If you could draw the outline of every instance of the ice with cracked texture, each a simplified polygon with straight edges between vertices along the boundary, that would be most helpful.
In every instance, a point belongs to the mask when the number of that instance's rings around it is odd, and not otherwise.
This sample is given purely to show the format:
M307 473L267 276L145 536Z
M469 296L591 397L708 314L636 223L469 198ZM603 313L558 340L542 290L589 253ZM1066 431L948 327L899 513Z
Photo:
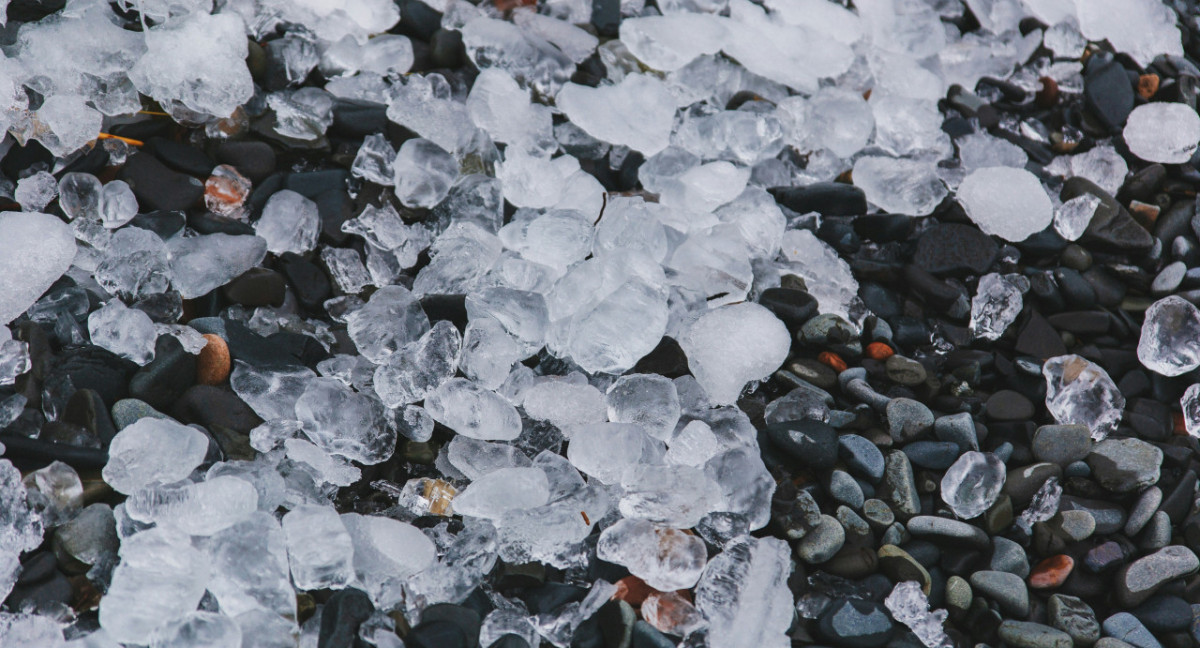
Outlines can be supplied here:
M727 404L735 402L748 382L766 378L780 366L786 358L790 348L791 338L782 322L766 308L752 303L743 303L719 307L702 315L689 326L679 341L688 358L688 364L697 380L714 403Z

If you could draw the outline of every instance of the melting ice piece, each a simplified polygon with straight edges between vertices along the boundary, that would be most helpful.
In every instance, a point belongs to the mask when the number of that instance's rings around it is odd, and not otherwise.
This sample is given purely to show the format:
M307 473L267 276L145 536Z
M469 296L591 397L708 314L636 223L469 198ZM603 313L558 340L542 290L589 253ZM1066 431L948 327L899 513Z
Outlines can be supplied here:
M141 310L128 308L118 299L112 299L109 303L88 315L88 331L92 343L140 365L147 365L154 357L158 331L150 317Z
M1028 507L1021 513L1016 522L1017 526L1021 528L1028 534L1032 532L1033 524L1050 519L1058 512L1063 491L1056 477L1050 476L1034 495Z
M58 279L69 269L76 253L75 237L70 227L54 216L42 213L0 212L0 325L7 324L25 311Z
M915 581L905 581L897 584L883 602L895 619L909 627L923 644L929 648L951 648L954 644L944 630L943 625L949 613L944 610L930 611L929 603L919 583Z
M629 374L617 379L609 388L606 395L608 418L612 422L633 423L642 426L643 431L653 437L663 441L671 439L681 415L681 406L677 388L672 380L656 374Z
M811 295L817 299L822 313L833 313L852 320L851 311L859 300L858 295L859 286L848 263L830 246L809 230L795 229L784 232L781 250L790 263L788 269L806 280Z
M12 385L17 377L29 370L31 366L31 361L28 343L22 341L10 339L0 343L0 385Z
M430 328L429 320L416 297L402 286L387 286L376 291L365 305L346 316L347 332L361 354L373 363L382 364L392 354L405 345L419 340Z
M224 614L198 610L169 621L155 630L150 640L150 648L169 648L192 645L197 645L198 641L203 641L205 646L222 647L242 646L242 629L234 619Z
M1186 429L1191 436L1200 438L1200 384L1193 384L1186 389L1180 401Z
M1053 218L1053 205L1036 176L1026 170L1007 167L989 167L974 171L963 180L959 187L957 196L968 216L984 232L1014 242L1020 242L1050 225Z
M854 184L863 190L868 201L890 213L923 216L931 214L949 192L937 174L935 166L927 161L868 156L860 158L854 163L853 174Z
M110 444L108 461L102 471L102 478L119 493L129 495L153 483L169 484L184 479L203 461L209 446L209 439L203 432L171 420L147 417L139 420L118 432Z
M700 13L678 13L664 16L635 17L621 21L619 31L620 39L634 56L651 69L667 72L678 70L700 56L715 53L721 49L726 30L721 20L713 15Z
M264 421L271 421L279 419L291 420L296 418L296 403L315 374L308 367L292 366L275 368L269 367L259 367L237 360L230 378L230 384L235 393Z
M1053 221L1055 231L1066 240L1073 241L1078 240L1090 224L1101 201L1099 197L1091 194L1082 194L1065 202L1055 210Z
M535 467L511 467L492 471L471 483L454 498L453 505L456 513L463 515L497 520L505 516L509 511L535 508L546 504L550 497L549 484L545 472Z
M288 557L285 538L279 522L269 513L257 512L228 528L211 536L201 543L209 557L212 573L206 588L217 598L221 611L233 617L258 609L269 610L282 616L294 615L296 607L295 592L289 579Z
M184 299L192 299L204 295L238 277L261 262L267 251L267 242L258 236L232 235L218 233L187 238L183 237L172 238L168 243L171 258L170 263L173 275L173 284Z
M1093 440L1103 440L1120 422L1126 400L1103 368L1077 355L1066 355L1051 358L1044 363L1042 371L1047 383L1046 406L1059 424L1081 424L1089 427Z
M365 137L351 166L351 174L379 185L390 186L394 185L394 169L393 164L396 153L386 138L381 134L373 134Z
M600 559L622 565L655 589L666 591L689 588L697 582L704 570L707 555L704 543L699 537L676 529L661 527L645 520L622 519L602 532L596 546L597 555Z
M545 380L532 386L524 392L523 408L528 416L540 420L544 420L563 430L568 430L573 426L606 421L606 410L603 396L597 388L587 384L577 384L562 380Z
M826 87L816 94L810 103L812 136L823 146L842 158L849 158L866 146L875 128L875 119L871 108L861 94L851 90L833 87Z
M472 318L466 327L463 337L462 352L459 357L459 368L466 377L489 389L498 388L508 376L512 366L524 356L523 349L504 328L502 324L490 317Z
M663 466L641 464L630 468L622 474L621 485L624 492L619 501L619 509L624 517L650 520L654 523L677 528L691 528L697 525L705 515L717 509L723 502L721 493L716 483L699 467L679 465Z
M1090 41L1108 40L1116 51L1127 53L1141 65L1149 65L1155 57L1163 54L1183 56L1181 37L1174 12L1167 6L1152 0L1104 0L1096 2L1081 2L1076 4L1081 33Z
M437 552L433 542L419 529L408 523L380 516L347 513L340 516L353 544L353 558L354 570L359 581L364 584L374 600L380 599L382 589L387 581L401 579L425 569L436 562Z
M946 471L941 481L941 494L943 499L960 518L970 519L982 514L996 501L1006 480L1006 466L995 454L967 451Z
M694 466L703 467L707 461L718 454L721 449L720 442L707 424L702 421L691 421L669 440L669 448L663 459L669 464Z
M287 252L303 254L315 248L321 225L316 203L293 191L285 189L272 194L263 208L261 217L255 224L256 234L266 241L268 251L278 255Z
M100 626L114 639L123 643L144 645L150 643L151 634L164 623L195 610L204 593L209 576L209 566L205 555L193 547L189 536L178 530L167 528L152 528L123 539L120 550L120 563L114 570L110 587L98 605Z
M296 417L303 425L305 435L323 450L368 465L377 464L391 457L396 447L396 431L387 424L385 408L379 402L368 396L354 391L339 380L331 378L313 378L308 384L296 405Z
M253 95L253 82L245 62L247 47L245 27L237 13L230 12L211 15L206 12L197 11L184 18L147 30L145 34L146 54L129 70L129 77L140 92L152 97L164 105L178 103L193 111L222 118L229 116Z
M786 634L794 613L792 593L786 584L791 570L790 552L786 542L776 538L760 538L744 535L731 540L709 563L695 590L695 605L710 622L708 637L710 645L731 648L747 648L789 646Z
M990 340L998 340L1020 313L1023 305L1023 295L1030 287L1029 280L1021 275L1015 274L1001 275L997 273L989 273L979 279L977 292L972 301L970 324L970 330L975 337Z
M444 320L438 322L417 341L402 347L398 353L394 353L375 371L373 383L375 391L386 406L393 408L422 400L443 383L455 375L462 341L461 335L451 322Z
M782 322L764 307L750 302L720 307L701 315L680 338L679 342L687 356L690 369L711 400L717 404L730 404L735 402L748 382L765 378L778 368L786 358L790 348L791 338Z
M39 212L56 197L58 190L58 182L53 175L45 171L40 171L29 176L19 179L12 198L21 205L22 211Z
M1159 300L1146 309L1137 350L1138 358L1145 367L1164 376L1178 376L1200 367L1200 311L1194 305L1180 297L1172 295Z
M114 180L104 185L99 204L99 216L102 223L107 229L116 229L130 222L138 214L138 205L136 197L128 184L120 180Z
M36 548L42 543L43 523L41 515L30 509L27 497L27 492L18 469L8 459L0 459L0 511L4 511L0 516L0 557L10 552L16 555ZM4 566L0 564L0 585L4 579Z
M522 427L520 417L515 407L500 395L463 378L454 378L439 386L425 401L425 408L435 420L463 435L480 440L511 440L519 437Z
M258 494L251 482L232 476L219 476L203 482L172 485L152 485L138 490L126 500L126 511L131 518L140 522L172 527L194 536L207 536L228 528L255 511L258 503Z
M70 221L80 217L96 217L98 213L102 184L93 174L77 172L71 172L63 175L58 185L59 205Z
M459 435L451 440L447 447L447 458L453 466L469 479L476 480L489 473L502 468L527 467L531 465L529 458L514 446L501 443L482 441Z
M550 108L530 101L529 91L521 88L506 71L496 68L488 68L481 71L473 84L466 106L474 122L489 133L494 141L519 147L531 154L552 154L558 148L553 136L552 115Z
M668 146L675 113L675 100L662 82L649 75L631 74L615 85L593 88L572 83L565 85L556 97L557 105L571 121L592 136L615 145L627 146L648 156L654 155Z
M582 472L606 484L616 484L626 469L635 465L642 459L650 440L637 425L614 423L600 423L583 426L574 432L567 450L567 456L571 463Z
M394 160L394 191L401 203L408 207L431 208L445 198L458 175L459 165L451 154L432 141L421 138L413 138L404 142Z
M333 506L302 505L283 515L282 524L293 582L298 590L311 590L328 588L341 589L354 579L353 555L354 551L353 541L344 524Z
M1171 164L1185 163L1192 157L1200 143L1200 117L1195 110L1182 103L1154 102L1139 106L1131 112L1124 128L1123 137L1131 152L1142 160Z

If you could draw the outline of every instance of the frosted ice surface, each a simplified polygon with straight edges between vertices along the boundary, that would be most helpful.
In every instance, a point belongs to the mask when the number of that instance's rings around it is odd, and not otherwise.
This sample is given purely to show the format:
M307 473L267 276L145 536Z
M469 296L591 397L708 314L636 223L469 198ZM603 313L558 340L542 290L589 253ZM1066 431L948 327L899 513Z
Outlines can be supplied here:
M708 638L710 644L731 648L780 647L790 645L785 635L794 614L792 594L786 583L791 571L790 552L785 541L775 538L755 538L745 534L732 540L709 562L695 590L695 605L710 622Z
M763 4L771 10L772 14L784 23L803 26L819 30L841 43L852 45L860 40L865 35L858 15L836 4L820 0L768 0Z
M946 472L941 480L940 491L942 498L961 519L970 519L982 514L995 503L1006 480L1006 466L995 454L969 451L962 454Z
M253 84L245 60L247 48L244 24L237 14L228 12L210 15L206 12L196 12L183 19L145 31L146 53L129 71L129 77L140 92L152 97L165 106L175 102L192 111L223 118L229 116L253 95Z
M99 219L107 229L116 229L128 223L137 215L138 205L135 195L128 184L120 180L114 180L104 185L100 198L99 206Z
M206 648L240 648L243 639L241 628L235 620L223 614L205 611L193 611L178 619L174 619L156 629L151 638L150 648L175 648L204 646Z
M477 440L457 434L447 446L447 459L451 465L470 480L475 480L489 473L502 468L525 467L532 465L528 457L514 446L501 443Z
M69 269L76 254L75 237L70 227L55 217L44 213L0 212L0 324L7 324L23 313L58 279Z
M831 86L823 89L813 97L809 104L810 120L806 125L810 130L810 136L822 146L830 150L839 157L848 158L866 146L874 131L875 119L871 107L859 93L853 91Z
M22 552L33 550L41 544L44 527L42 517L38 512L30 509L27 497L27 490L22 481L21 472L7 459L0 459L0 554L6 555L11 551L15 557ZM4 576L0 574L0 581L4 581Z
M948 191L939 177L933 164L918 160L866 156L858 159L854 164L853 173L854 184L863 190L869 202L891 213L921 216L930 215L946 196Z
M113 299L106 305L92 312L88 317L88 332L92 343L140 365L148 364L154 357L158 332L151 318L143 311L126 307L119 299Z
M255 223L256 234L266 241L267 250L274 254L282 254L288 252L303 254L313 249L316 245L321 225L316 203L291 190L281 190L271 195L263 208L260 218Z
M1193 108L1181 103L1155 102L1136 107L1130 114L1123 131L1123 137L1131 153L1144 160L1170 164L1185 163L1194 155L1200 140L1200 117Z
M195 610L203 595L209 578L210 570L206 556L192 546L190 538L180 531L168 528L153 528L123 539L120 550L120 563L113 572L112 582L99 604L99 619L101 627L118 642L146 645L156 629L169 621Z
M1101 202L1100 198L1091 194L1082 194L1063 203L1055 209L1053 223L1055 231L1066 240L1073 241L1078 240L1086 230L1095 214Z
M1103 368L1077 355L1066 355L1051 358L1044 363L1042 371L1047 385L1045 401L1047 408L1058 423L1086 425L1090 429L1093 440L1103 440L1120 422L1125 404L1125 398Z
M678 13L661 16L651 16L630 18L622 21L619 29L620 39L634 56L649 68L665 72L678 70L700 56L714 54L722 48L725 32L723 21L709 14Z
M1047 167L1048 171L1064 177L1081 176L1090 180L1109 193L1115 195L1123 183L1129 167L1122 156L1110 145L1098 145L1086 152L1076 155L1056 157Z
M51 174L45 171L40 171L18 180L12 198L21 205L22 211L39 212L58 195L58 180Z
M552 267L557 271L555 275L561 274L572 264L585 258L592 249L593 237L592 218L576 210L553 209L542 215L536 215L529 219L516 219L501 229L499 235L509 249L517 252L530 261Z
M551 207L558 203L562 196L564 183L568 177L578 169L578 162L569 156L561 156L555 159L529 155L519 148L506 149L504 161L496 163L496 177L501 181L505 198L515 206L539 209Z
M473 121L480 127L488 131L494 141L507 143L520 148L531 154L552 154L558 146L554 140L551 111L547 106L531 103L529 91L521 88L508 73L496 68L489 68L480 72L466 101L466 106Z
M523 409L532 418L546 421L563 430L583 424L602 422L606 421L606 409L604 397L598 389L588 384L573 384L563 380L551 380L541 381L524 392Z
M984 132L969 134L960 138L955 141L959 149L959 155L963 169L969 171L982 168L1003 166L1017 168L1024 168L1028 161L1028 155L1018 146L1006 140L988 134Z
M436 562L437 553L433 542L419 529L408 523L380 516L347 513L340 516L353 544L353 563L356 576L375 600L379 600L381 589L388 580L402 579L424 569Z
M449 87L440 75L410 75L404 78L404 83L393 87L386 115L389 120L402 125L450 152L458 152L467 147L476 130L466 106L449 98Z
M59 182L57 193L59 194L59 205L68 219L74 219L80 217L97 217L102 186L98 178L89 173L71 172L63 175Z
M230 527L256 510L258 502L258 493L250 482L231 476L219 476L203 482L168 485L150 485L135 492L125 501L125 510L132 519L145 523L153 523L161 527L172 527L194 536L207 536Z
M453 503L455 512L465 516L481 517L495 520L504 517L509 511L535 508L546 504L550 497L549 484L545 472L535 467L509 467L492 471L476 479L455 497Z
M82 147L99 134L103 120L103 115L85 103L85 97L79 95L57 94L46 98L42 105L33 115L36 126L34 137L56 156L64 156Z
M1126 53L1143 66L1149 65L1156 56L1163 54L1179 56L1183 55L1180 31L1176 25L1175 15L1168 7L1154 0L1098 0L1086 2L1077 0L1076 4L1081 33L1091 41L1108 40L1117 51Z
M545 39L532 31L523 29L511 22L482 17L466 21L461 30L468 58L481 70L491 67L503 69L524 85L531 87L543 95L553 96L574 71L573 60Z
M409 207L432 207L445 198L458 174L459 166L452 155L432 141L421 138L413 138L404 142L396 156L394 163L394 190L401 203Z
M8 340L0 343L0 385L11 385L15 382L16 378L30 369L31 363L28 343L17 340Z
M696 526L705 515L718 508L721 503L721 494L717 485L701 468L683 465L660 466L642 464L626 470L621 479L622 494L618 505L622 515L628 518L646 519L657 524L679 528L690 528Z
M327 588L339 589L348 585L354 578L354 548L352 538L334 507L330 505L304 505L287 512L281 520L288 554L288 561L295 586L300 590L313 590Z
M948 156L950 152L948 135L940 129L944 118L938 109L936 100L907 97L874 91L869 102L875 119L875 143L889 154L900 156L934 152Z
M465 304L469 318L490 317L499 322L509 334L523 346L526 355L532 354L545 343L548 321L547 306L544 296L538 293L499 286L492 286L468 295Z
M990 167L976 170L966 177L958 188L957 197L970 219L984 232L1014 242L1020 242L1050 225L1053 218L1053 205L1037 177L1025 170L1006 167Z
M847 262L831 247L808 230L796 229L784 232L782 243L783 256L789 261L788 270L806 280L811 295L817 299L821 312L838 314L848 319L854 319L851 313L858 301L858 284Z
M779 367L786 358L790 348L790 336L783 324L767 308L751 303L741 303L717 308L702 315L686 329L679 342L687 356L689 366L697 380L714 403L727 404L735 402L748 382L766 378Z
M377 464L391 457L396 447L396 431L387 424L385 408L376 400L365 394L356 392L337 379L327 378L313 378L308 384L296 405L296 417L302 424L305 435L322 450L368 465Z
M634 74L614 85L594 88L573 84L566 84L556 97L557 105L571 121L592 136L615 145L626 146L649 156L666 148L669 143L675 112L675 101L662 82L649 75Z
M1022 275L1016 274L1001 275L997 273L990 273L979 278L976 295L972 300L970 326L971 333L978 338L993 340L999 339L1020 314L1023 304L1023 295L1030 287L1029 280Z
M539 37L554 46L576 64L581 63L594 53L599 39L594 35L565 20L530 10L513 11L512 17L513 23L530 35Z
M1058 512L1060 506L1063 489L1056 477L1051 476L1047 479L1033 496L1029 505L1018 517L1016 524L1028 534L1032 532L1032 524L1048 520Z
M153 483L169 484L184 479L202 462L208 450L209 439L203 432L168 419L143 418L119 431L110 443L108 461L102 472L103 479L118 492L128 495Z
M730 0L731 19L726 22L727 34L722 50L752 73L807 93L816 92L819 79L838 77L850 68L854 60L853 49L820 30L803 26L781 24L770 20L761 8L746 0Z
M342 291L348 294L358 294L365 286L372 285L373 281L362 261L358 252L351 248L344 248L322 247L320 256L336 286Z
M910 628L927 648L950 648L955 644L944 631L943 625L948 616L948 612L944 610L931 611L926 597L920 584L915 581L904 581L896 584L892 591L884 601L885 605L895 619Z
M429 320L415 295L403 286L386 286L374 292L366 305L350 313L346 318L347 332L362 355L376 364L381 364L392 354L409 343L418 341L430 328Z
M569 461L580 471L606 484L617 484L626 469L640 463L653 442L636 424L602 423L583 426L573 433L566 453Z
M349 486L361 479L361 471L348 460L339 456L329 454L312 443L299 438L286 438L283 442L287 458L294 462L306 464L313 472L317 480L337 486Z
M462 338L457 329L448 321L443 320L438 322L416 342L408 344L392 355L374 373L374 389L386 406L395 407L420 401L456 373Z
M503 247L498 237L474 223L455 223L438 236L430 250L431 262L418 273L413 285L413 292L418 295L433 294L466 294L476 287L485 274L499 258Z
M696 421L690 422L676 433L674 437L668 441L668 449L664 456L664 461L670 464L696 466L704 466L708 460L717 455L721 450L720 442L709 426L702 421Z
M516 408L500 395L463 378L453 378L438 387L425 401L425 407L432 418L462 435L481 440L513 440L521 433L521 420Z
M608 389L605 397L608 419L614 422L639 424L645 433L664 442L671 438L681 415L681 407L677 388L672 380L656 374L628 374L617 379Z
M1057 23L1045 31L1043 38L1043 45L1052 51L1057 57L1068 58L1077 58L1082 54L1087 44L1087 40L1082 36L1077 25L1073 19Z
M311 378L315 377L314 373L306 367L258 367L239 360L235 360L229 383L236 394L257 414L265 421L280 419L290 420L296 418L296 404Z
M1166 376L1178 376L1200 367L1200 312L1195 305L1178 296L1172 295L1156 301L1146 310L1137 349L1138 358L1146 368Z
M185 300L202 296L223 285L261 263L267 251L267 241L257 236L235 235L218 233L191 237L174 237L167 243L171 256L170 263L173 276L173 285Z
M356 155L351 167L352 175L362 178L370 182L386 186L394 185L394 169L393 164L396 153L386 138L381 134L372 134L366 136Z
M497 320L489 317L472 318L466 327L463 337L462 351L459 357L459 368L466 377L489 389L496 389L506 380L513 365L525 355L521 347Z
M707 554L703 541L698 537L676 529L661 527L646 520L623 519L602 531L596 546L597 555L600 559L625 566L633 574L655 589L669 591L692 587L700 578L707 560Z
M718 161L696 166L683 172L660 197L660 203L701 212L710 212L735 199L743 192L750 177L750 169L740 168L726 161Z
M211 573L207 588L219 602L222 611L233 618L260 608L283 616L295 615L295 594L290 582L286 541L279 522L268 512L256 512L230 527L207 538L201 545L208 555Z

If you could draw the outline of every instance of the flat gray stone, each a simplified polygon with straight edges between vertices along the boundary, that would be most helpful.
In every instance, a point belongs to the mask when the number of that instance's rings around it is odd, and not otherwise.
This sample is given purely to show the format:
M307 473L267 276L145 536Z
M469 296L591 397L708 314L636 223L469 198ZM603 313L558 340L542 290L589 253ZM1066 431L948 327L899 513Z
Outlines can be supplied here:
M809 564L820 564L830 560L845 544L845 531L836 518L828 515L822 515L820 524L797 542L796 551L798 557Z
M1043 462L1054 463L1064 467L1073 462L1084 459L1092 449L1093 443L1089 429L1082 425L1045 425L1038 428L1034 435L1031 449L1035 458Z
M1116 595L1118 600L1123 606L1133 607L1143 602L1157 591L1161 586L1174 579L1191 575L1200 570L1200 559L1187 547L1179 545L1165 547L1150 555L1141 558L1124 567L1115 577Z
M1004 620L998 630L999 637L1006 643L1014 648L1072 648L1074 643L1070 635L1060 630L1042 624L1009 620Z
M1026 585L1022 578L1012 573L991 570L976 572L970 576L969 581L974 591L997 602L1005 613L1023 618L1029 614L1029 597Z
M1097 444L1086 460L1096 479L1104 488L1117 493L1126 493L1154 484L1158 481L1163 457L1162 450L1140 439L1125 438L1127 439L1107 439Z

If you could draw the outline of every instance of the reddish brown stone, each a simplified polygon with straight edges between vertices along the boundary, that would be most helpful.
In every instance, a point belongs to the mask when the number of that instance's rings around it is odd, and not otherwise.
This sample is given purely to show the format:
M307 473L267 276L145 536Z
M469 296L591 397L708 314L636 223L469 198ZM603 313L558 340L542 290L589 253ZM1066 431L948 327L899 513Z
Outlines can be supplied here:
M1034 589L1049 589L1061 586L1073 570L1074 561L1071 557L1064 554L1060 554L1046 559L1037 564L1032 571L1029 578L1030 587Z
M830 367L839 373L844 371L848 368L846 362L839 356L835 353L827 351L819 354L817 358L818 361Z
M231 368L231 362L229 350L226 343L220 336L213 334L206 334L202 336L207 340L207 344L201 351L197 359L197 383L212 386L223 384L230 374Z
M631 575L618 580L616 584L617 589L612 598L624 601L635 607L640 606L649 595L661 593L659 591L651 587L638 577Z

